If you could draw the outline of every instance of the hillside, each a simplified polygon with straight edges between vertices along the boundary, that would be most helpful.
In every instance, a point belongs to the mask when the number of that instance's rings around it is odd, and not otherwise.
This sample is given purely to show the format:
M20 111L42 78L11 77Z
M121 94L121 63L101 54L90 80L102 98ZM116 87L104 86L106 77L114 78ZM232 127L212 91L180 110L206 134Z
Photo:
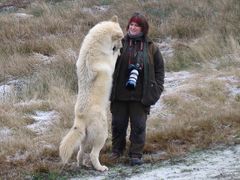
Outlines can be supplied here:
M138 0L130 1L102 0L98 1L92 0L85 1L81 0L27 0L0 0L0 122L0 179L46 178L53 179L61 176L67 179L79 173L74 164L74 157L71 164L61 171L62 166L58 153L59 142L73 124L73 114L77 91L77 81L75 65L82 40L90 28L100 21L110 19L115 13L119 18L121 27L124 31L129 17L136 11L144 13L148 18L150 25L149 35L158 46L164 58L166 70L165 89L158 103L152 107L147 126L147 140L144 152L144 159L146 163L153 164L181 156L187 153L215 147L222 145L226 146L240 143L240 16L240 0L213 0L209 1L187 0L176 0L146 1ZM101 161L111 168L115 168L120 164L126 164L127 160L123 159L118 164L114 164L107 159L111 148L111 132L105 146L101 153ZM111 121L111 117L109 112L109 126Z

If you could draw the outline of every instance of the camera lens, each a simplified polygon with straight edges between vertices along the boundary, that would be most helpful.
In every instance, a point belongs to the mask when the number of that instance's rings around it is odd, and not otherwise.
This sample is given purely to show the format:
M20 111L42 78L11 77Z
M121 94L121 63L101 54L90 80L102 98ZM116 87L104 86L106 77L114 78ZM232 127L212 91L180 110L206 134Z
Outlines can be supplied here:
M132 70L131 70L128 81L127 80L126 87L129 89L134 89L136 86L137 81L139 73L138 70L134 69Z

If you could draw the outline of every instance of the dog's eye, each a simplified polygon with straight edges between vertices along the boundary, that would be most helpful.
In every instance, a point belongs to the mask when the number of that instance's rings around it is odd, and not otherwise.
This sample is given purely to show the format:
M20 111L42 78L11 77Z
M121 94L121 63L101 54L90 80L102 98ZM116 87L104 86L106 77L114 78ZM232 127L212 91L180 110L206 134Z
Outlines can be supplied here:
M115 45L113 48L113 51L117 50L116 49Z

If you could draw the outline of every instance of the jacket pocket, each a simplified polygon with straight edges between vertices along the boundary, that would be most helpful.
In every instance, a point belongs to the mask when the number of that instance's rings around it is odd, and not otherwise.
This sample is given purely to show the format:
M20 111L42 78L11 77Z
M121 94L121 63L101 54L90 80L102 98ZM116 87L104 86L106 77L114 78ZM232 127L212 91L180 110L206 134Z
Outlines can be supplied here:
M147 106L154 105L159 99L161 94L161 90L158 86L156 82L157 81L150 81L147 89L145 93L145 97L143 97L142 103Z
M150 90L149 94L151 99L154 105L156 102L157 102L160 97L160 90L156 82L157 81L151 81L150 84L150 88L149 92Z

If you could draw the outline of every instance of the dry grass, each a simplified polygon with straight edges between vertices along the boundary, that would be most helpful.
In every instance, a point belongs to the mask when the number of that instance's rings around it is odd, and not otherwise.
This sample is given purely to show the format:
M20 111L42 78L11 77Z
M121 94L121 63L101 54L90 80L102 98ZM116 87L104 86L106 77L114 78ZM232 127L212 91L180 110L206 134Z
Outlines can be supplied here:
M208 148L214 145L223 143L224 144L233 143L235 136L239 136L240 128L240 115L239 113L240 103L235 101L231 102L230 98L226 89L223 83L217 80L213 80L202 82L200 77L198 80L194 79L195 83L191 81L192 88L178 93L178 95L170 95L164 96L164 104L168 105L174 115L172 119L167 121L163 119L152 119L149 123L149 130L147 144L145 148L146 152L155 153L158 149L167 151L169 155L180 155L188 151L192 151L197 149Z
M192 70L202 75L188 82L189 87L181 91L177 91L162 97L163 101L172 117L171 121L159 118L151 119L148 124L149 128L145 153L153 154L159 150L167 152L165 158L185 153L197 149L206 148L221 143L227 144L239 141L240 131L240 99L239 95L232 97L224 82L217 78L226 76L233 77L238 81L240 77L239 31L240 9L238 0L215 0L209 1L187 0L131 1L124 0L120 2L111 0L68 1L60 0L52 1L31 1L21 9L16 8L12 10L2 10L0 18L0 85L8 84L12 80L22 79L24 83L22 88L17 88L18 93L14 93L0 103L0 128L6 128L11 130L11 136L6 135L7 140L0 141L0 168L4 170L0 172L0 178L13 179L20 179L27 174L52 173L53 178L59 174L61 165L58 155L59 142L73 122L73 113L77 90L77 81L75 65L81 42L86 33L93 25L102 20L109 19L114 13L119 16L121 27L125 30L127 18L135 11L140 11L147 15L150 25L150 37L154 39L170 37L177 39L173 47L174 51L173 57L165 57L167 71ZM54 111L58 112L59 117L50 127L47 133L40 135L26 127L36 121L31 117L38 111ZM107 142L102 152L102 161L109 164L107 156L111 148L111 136ZM17 17L15 12L26 13L31 16ZM216 78L207 79L213 73ZM8 1L0 1L2 5ZM70 166L68 172L73 171Z

